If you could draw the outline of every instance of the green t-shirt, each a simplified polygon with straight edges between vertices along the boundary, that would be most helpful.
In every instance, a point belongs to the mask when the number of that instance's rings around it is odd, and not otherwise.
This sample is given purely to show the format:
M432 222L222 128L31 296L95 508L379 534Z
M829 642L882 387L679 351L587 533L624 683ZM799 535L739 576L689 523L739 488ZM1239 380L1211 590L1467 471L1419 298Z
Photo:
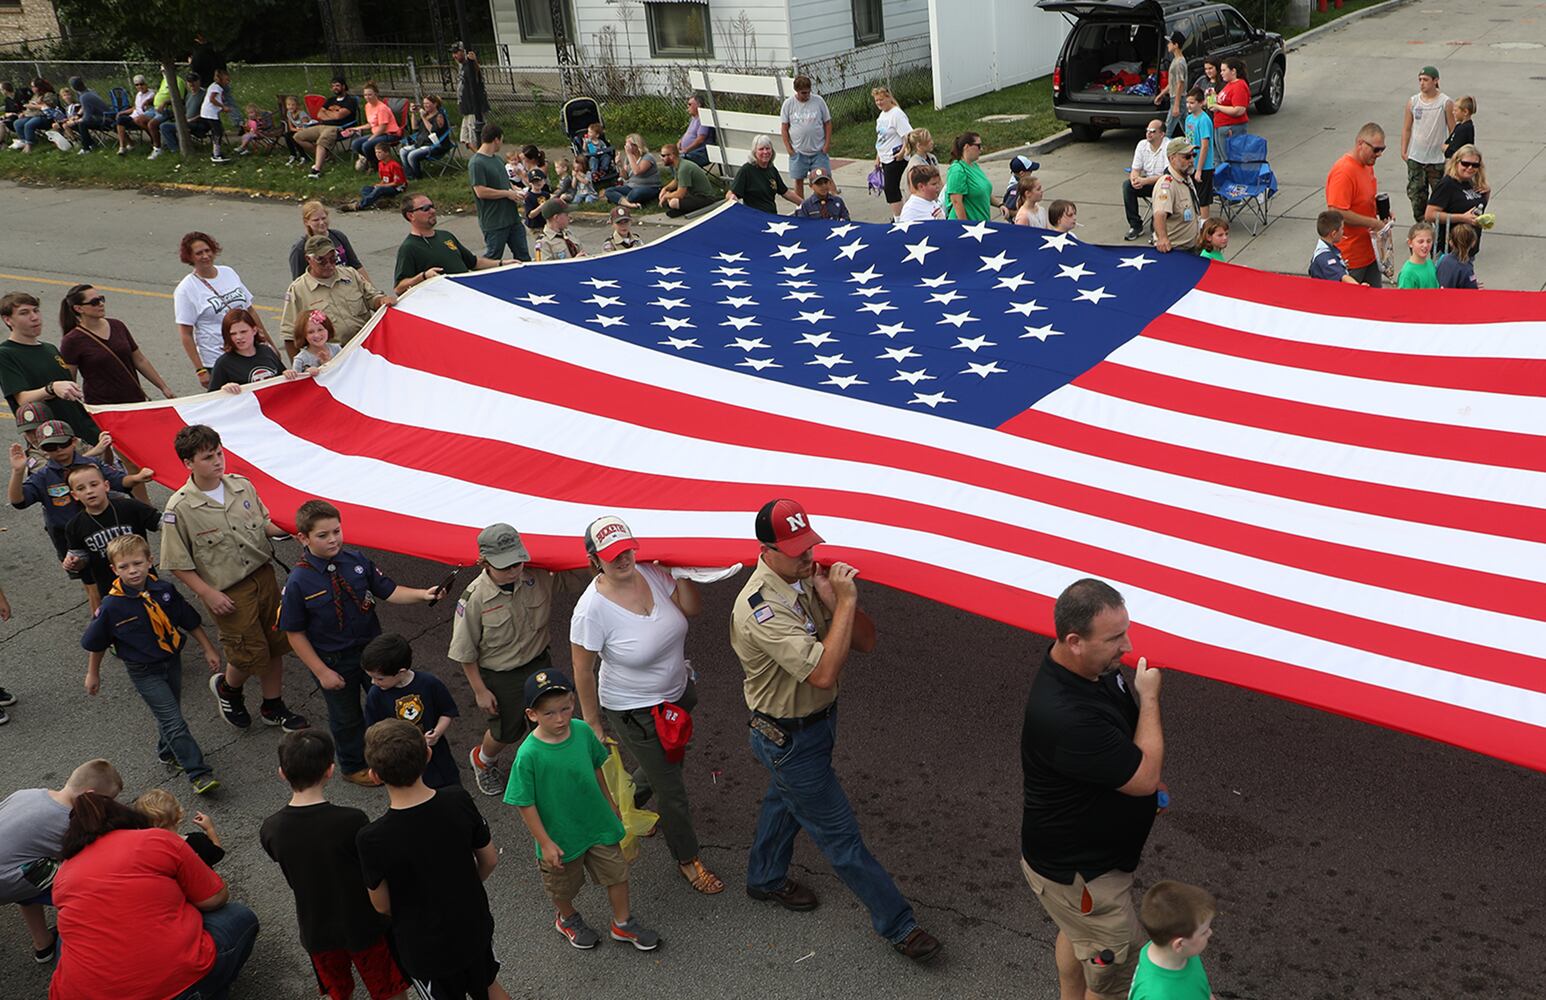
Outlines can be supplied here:
M534 732L521 743L512 768L503 800L513 806L535 806L549 837L561 847L565 864L595 846L620 844L625 835L624 827L596 782L595 771L607 761L608 752L585 721L573 719L569 737L560 744L545 743Z
M1435 289L1439 287L1435 261L1431 258L1421 265L1409 260L1403 265L1398 275L1398 288L1407 289L1430 288Z
M777 215L777 196L784 194L788 189L777 168L771 165L765 168L751 162L741 165L734 179L731 189L746 207Z
M1170 970L1157 965L1150 959L1148 946L1144 945L1140 951L1139 961L1128 995L1128 1000L1210 1000L1211 988L1199 956L1192 956L1181 970Z
M475 270L479 256L464 247L453 234L437 229L432 237L423 237L410 233L399 247L394 272L394 284L433 267L441 267L446 274L460 274Z
M484 233L517 225L521 220L521 205L510 198L494 199L476 198L476 208L479 226ZM504 164L497 156L475 152L469 159L468 168L469 185L482 186L503 191L511 190L512 186Z
M16 398L21 392L41 388L52 381L73 381L72 372L54 344L40 341L34 344L25 344L12 340L2 340L0 344L0 389L14 414L17 407ZM82 404L47 396L43 401L54 419L66 421L79 439L95 444L100 432Z
M713 198L717 193L712 181L702 167L690 160L681 158L676 168L676 182L680 188L695 196Z
M1222 262L1225 259L1221 251L1210 249L1205 249L1199 252L1199 256L1203 258Z
M992 183L979 165L957 159L949 168L944 189L946 196L947 218L954 219L958 218L954 213L954 205L948 196L957 194L962 195L966 219L970 221L989 221L991 217L991 205Z

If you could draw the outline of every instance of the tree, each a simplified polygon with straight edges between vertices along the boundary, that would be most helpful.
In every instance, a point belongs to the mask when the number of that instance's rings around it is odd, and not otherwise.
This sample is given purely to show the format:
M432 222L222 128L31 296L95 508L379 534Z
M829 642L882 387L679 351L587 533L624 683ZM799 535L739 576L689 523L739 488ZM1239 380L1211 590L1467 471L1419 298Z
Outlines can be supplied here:
M56 0L56 10L61 23L89 24L94 35L112 39L124 55L140 55L157 60L174 94L183 95L177 76L177 60L193 49L195 36L202 34L213 45L222 49L238 37L245 21L272 11L278 5L277 0L244 0L240 3L212 3L207 0ZM181 156L188 156L191 144L183 96L172 102Z

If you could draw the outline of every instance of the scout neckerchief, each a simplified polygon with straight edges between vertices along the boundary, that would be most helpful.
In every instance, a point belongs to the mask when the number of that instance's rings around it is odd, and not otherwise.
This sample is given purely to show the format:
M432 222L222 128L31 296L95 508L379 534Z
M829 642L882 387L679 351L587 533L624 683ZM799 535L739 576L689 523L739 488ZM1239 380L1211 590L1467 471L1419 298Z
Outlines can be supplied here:
M374 603L374 597L368 591L363 599L357 596L352 588L337 570L336 563L329 561L326 566L325 571L328 575L334 598L334 605L339 629L345 628L344 607L345 598L359 609L362 615L368 615Z
M153 573L147 576L146 586L138 595L131 595L125 589L120 579L115 579L109 590L110 595L130 598L138 596L144 604L149 622L156 637L158 646L168 654L178 652L182 643L182 636L170 620L164 609L154 599L148 589L149 581L157 579Z

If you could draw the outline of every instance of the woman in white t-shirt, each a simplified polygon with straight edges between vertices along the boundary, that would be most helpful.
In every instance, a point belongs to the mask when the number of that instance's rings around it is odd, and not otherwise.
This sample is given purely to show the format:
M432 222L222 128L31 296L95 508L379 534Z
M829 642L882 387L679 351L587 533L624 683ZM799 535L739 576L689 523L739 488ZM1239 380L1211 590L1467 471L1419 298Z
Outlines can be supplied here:
M624 521L607 515L588 526L584 541L596 576L576 603L571 623L571 647L574 682L583 718L601 738L609 734L640 764L633 776L637 788L636 805L655 795L660 829L684 877L701 893L722 893L725 884L703 865L687 799L680 754L670 761L656 721L671 708L690 713L698 700L684 649L689 619L701 613L701 600L695 584L655 565L638 566L634 558L638 545Z
M899 216L903 202L901 184L903 172L907 165L904 149L907 135L913 130L906 114L896 102L890 90L882 85L872 89L872 97L879 113L876 120L876 166L882 171L885 197L894 217Z
M936 221L945 219L945 212L940 197L944 181L936 166L924 164L909 167L907 177L908 186L912 193L904 205L898 220L903 222Z
M186 352L202 387L209 388L209 370L224 352L222 322L227 311L234 308L252 309L254 299L234 269L214 263L222 248L210 235L195 231L184 235L180 243L179 258L193 269L177 286L174 292L174 318Z

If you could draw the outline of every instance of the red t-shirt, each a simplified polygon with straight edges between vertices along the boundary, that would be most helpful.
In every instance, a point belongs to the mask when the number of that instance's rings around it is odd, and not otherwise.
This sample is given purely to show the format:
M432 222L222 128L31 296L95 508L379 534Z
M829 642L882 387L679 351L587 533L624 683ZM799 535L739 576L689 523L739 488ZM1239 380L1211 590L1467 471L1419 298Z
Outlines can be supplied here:
M111 831L61 866L52 887L63 948L50 985L49 1000L165 1000L185 990L209 971L217 955L213 940L203 929L201 912L191 904L215 896L225 884L177 834L163 829Z
M400 163L394 160L380 159L378 163L378 171L381 181L381 186L406 187L406 179L404 169Z
M1364 165L1350 153L1342 156L1332 167L1326 180L1326 202L1329 208L1351 212L1374 218L1376 211L1376 196L1378 187L1373 167ZM1337 245L1348 269L1364 268L1376 260L1370 230L1366 227L1345 223L1343 240Z
M1242 79L1237 79L1228 83L1217 93L1216 100L1217 105L1248 108L1250 101L1250 92L1248 84ZM1229 116L1215 109L1214 114L1214 126L1227 126L1245 124L1249 119L1248 113L1243 113L1238 116Z

